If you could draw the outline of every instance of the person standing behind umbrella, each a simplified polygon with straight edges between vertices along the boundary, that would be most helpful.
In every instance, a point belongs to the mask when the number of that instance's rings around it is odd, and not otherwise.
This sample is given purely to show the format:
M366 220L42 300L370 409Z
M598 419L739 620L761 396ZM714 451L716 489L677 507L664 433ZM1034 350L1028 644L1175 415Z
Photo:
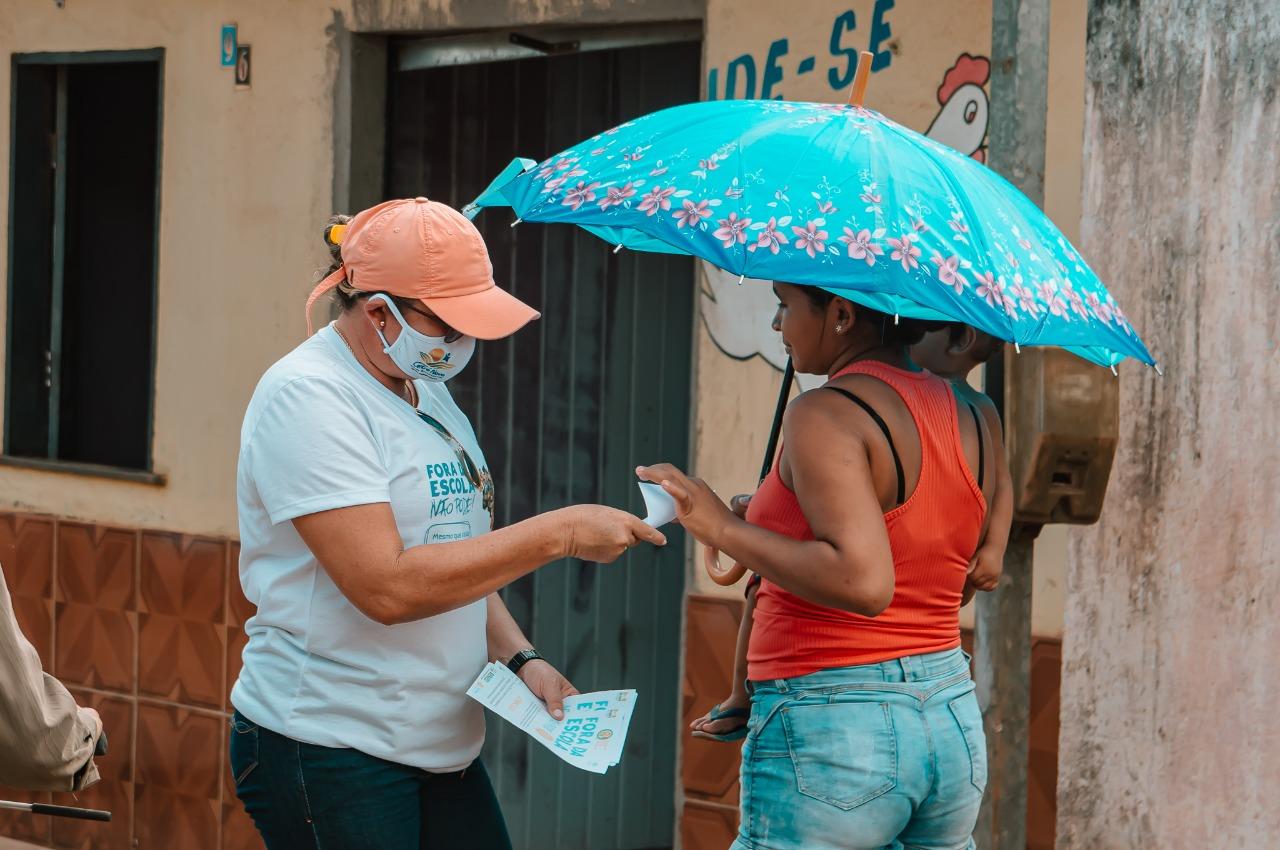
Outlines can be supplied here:
M677 500L679 522L697 538L762 576L748 650L751 710L742 757L742 816L734 850L844 850L906 846L928 850L970 847L987 775L983 726L959 632L958 615L970 562L985 534L987 506L997 484L989 438L978 411L958 401L948 382L914 366L907 349L936 325L878 313L822 289L778 282L774 287L780 303L774 323L798 371L830 376L827 384L792 401L784 418L782 452L741 519L705 484L666 464L637 470L642 479L660 483Z
M493 479L468 421L443 385L467 366L477 340L508 337L539 314L495 286L485 244L473 224L445 205L418 198L383 203L325 230L336 263L306 304L336 287L342 315L269 368L253 394L243 423L237 485L241 546L240 579L257 612L248 622L242 672L234 687L230 761L237 792L270 850L420 850L461 847L502 850L511 847L491 784L478 757L484 737L483 711L464 692L488 660L505 661L555 715L574 687L534 651L496 592L513 580L562 557L609 563L642 540L662 545L666 538L630 514L601 506L573 506L491 532L495 498Z

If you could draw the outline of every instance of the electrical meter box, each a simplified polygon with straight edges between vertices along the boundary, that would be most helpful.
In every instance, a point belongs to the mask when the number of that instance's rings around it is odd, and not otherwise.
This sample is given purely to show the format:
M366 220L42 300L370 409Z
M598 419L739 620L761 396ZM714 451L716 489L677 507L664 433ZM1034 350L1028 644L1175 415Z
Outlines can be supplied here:
M1005 347L1005 436L1013 485L1015 521L1033 525L1056 524L1093 524L1099 519L1118 440L1119 408L1119 378L1108 369L1100 367L1058 348L1030 348L1017 352L1010 346Z

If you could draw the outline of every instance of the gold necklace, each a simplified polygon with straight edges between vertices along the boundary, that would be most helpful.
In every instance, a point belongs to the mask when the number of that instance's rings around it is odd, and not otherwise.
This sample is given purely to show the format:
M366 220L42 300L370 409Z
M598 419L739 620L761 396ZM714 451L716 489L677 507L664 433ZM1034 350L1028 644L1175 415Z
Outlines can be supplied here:
M401 398L416 409L418 405L417 394L416 389L411 381L405 380ZM353 357L360 361L356 356L353 348L348 340L339 328L335 322L332 327L351 353Z

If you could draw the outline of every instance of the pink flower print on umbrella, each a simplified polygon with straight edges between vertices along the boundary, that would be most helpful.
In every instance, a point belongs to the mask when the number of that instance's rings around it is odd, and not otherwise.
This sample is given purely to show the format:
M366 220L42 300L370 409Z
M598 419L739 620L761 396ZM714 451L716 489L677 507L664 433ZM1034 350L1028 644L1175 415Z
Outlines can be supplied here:
M699 168L705 171L711 171L719 168L720 157L718 155L714 154L706 159L699 160Z
M1109 304L1101 300L1095 292L1088 292L1085 297L1088 306L1096 317L1107 324L1111 324L1113 319L1112 309Z
M719 228L713 232L713 236L721 241L724 248L732 248L736 244L745 244L747 237L746 229L753 220L749 218L739 218L737 213L731 212L728 217L718 220Z
M605 197L600 201L599 206L602 211L606 210L613 206L620 206L636 194L633 183L629 182L621 187L609 187Z
M999 299L1006 313L1011 317L1015 317L1018 310L1018 302L1012 295L1012 288L1004 289L1002 281L998 281L1000 288ZM1015 273L1013 277L1013 282L1015 287L1021 285L1023 279L1020 273Z
M1108 296L1107 304L1110 308L1115 322L1127 333L1131 333L1131 326L1125 315L1119 306Z
M551 193L557 191L561 188L568 182L569 178L567 174L560 174L544 183L541 193Z
M1090 318L1087 308L1083 299L1073 286L1069 280L1064 280L1062 286L1062 290L1073 312L1074 312L1086 321Z
M992 307L1002 307L1005 298L1002 283L995 277L993 273L988 271L977 275L978 287L976 291L978 296L982 298Z
M969 228L960 211L954 211L948 223L953 232L953 240L968 244Z
M758 248L767 248L772 254L777 255L782 244L789 244L789 238L777 229L778 223L776 218L770 218L769 222L765 225L759 234L756 243L748 247L748 251L754 252Z
M1015 299L1023 311L1033 318L1039 313L1040 307L1032 290L1025 286L1021 281L1021 277L1016 277L1014 285L1010 289L1010 295Z
M1069 320L1067 304L1059 293L1058 284L1051 280L1038 285L1037 289L1040 300L1044 302L1051 314Z
M711 216L710 204L706 199L695 203L686 199L683 203L683 207L674 213L674 217L680 222L678 228L688 227L692 228L697 227L699 223Z
M882 201L882 197L877 190L877 185L875 182L864 185L860 199L869 206L865 207L867 212L881 212L880 205Z
M822 218L807 222L805 227L792 226L792 230L795 235L794 247L798 250L804 250L811 258L815 258L817 254L825 251L825 241L830 237L827 231L817 229L826 222Z
M944 258L935 252L930 261L937 267L937 278L942 284L953 288L957 295L962 295L968 282L966 278L960 272L961 262L958 256L954 255ZM983 279L980 274L979 280Z
M913 217L912 224L913 231L918 234L922 234L928 232L930 229L926 222L922 219Z
M670 210L671 206L670 198L677 190L673 185L665 188L655 187L643 196L638 208L649 216L653 216L660 211Z
M1005 257L1006 262L1012 267L1016 269L1020 264L1016 256L1011 252L1006 252Z
M649 176L654 177L663 175L668 172L668 167L664 166L662 160L658 160L654 168L649 172Z
M847 245L848 249L848 256L853 259L863 259L870 266L874 266L877 256L882 256L884 252L883 248L872 241L873 235L869 229L864 229L855 233L850 227L843 228L844 234L837 240Z
M570 168L579 160L574 157L564 157L554 162L548 161L539 171L537 175L540 178L545 178L557 171L562 171Z
M594 149L590 152L592 156L599 156L607 151L607 147L599 147Z
M585 203L593 202L596 198L594 190L600 186L599 181L587 185L584 181L580 181L575 187L567 191L562 201L562 205L567 206L576 211Z
M899 239L889 238L887 241L892 248L891 259L901 262L904 271L910 272L919 265L917 258L921 255L921 249L911 244L917 237L915 233L909 232L904 232Z

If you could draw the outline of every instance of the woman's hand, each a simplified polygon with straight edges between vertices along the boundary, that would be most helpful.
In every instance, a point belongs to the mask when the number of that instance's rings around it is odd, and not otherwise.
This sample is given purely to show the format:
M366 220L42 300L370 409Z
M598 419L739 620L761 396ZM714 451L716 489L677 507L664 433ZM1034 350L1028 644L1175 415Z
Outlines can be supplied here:
M565 523L565 549L566 557L605 564L613 562L630 548L642 542L650 542L657 546L665 546L667 541L662 533L647 525L639 518L629 513L601 505L576 505L558 511Z
M718 548L723 531L728 524L736 521L735 512L730 510L706 483L699 479L689 477L671 464L660 464L648 467L639 467L636 474L643 480L658 484L675 499L678 521L700 542Z
M524 664L516 674L534 694L545 703L548 710L556 720L564 718L563 706L564 700L568 697L580 693L564 676L545 660L535 659Z

